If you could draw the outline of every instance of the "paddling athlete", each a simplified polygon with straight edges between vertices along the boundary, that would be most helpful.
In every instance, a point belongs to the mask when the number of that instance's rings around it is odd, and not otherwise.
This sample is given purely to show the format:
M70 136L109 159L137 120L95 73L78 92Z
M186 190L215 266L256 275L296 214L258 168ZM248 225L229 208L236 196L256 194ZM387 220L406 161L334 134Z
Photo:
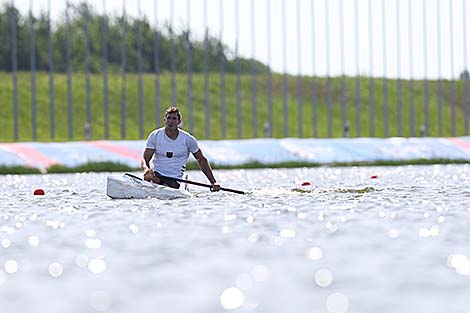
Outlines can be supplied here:
M197 161L201 170L211 183L211 191L220 191L220 186L216 181L209 163L199 147L196 138L187 132L179 128L182 118L179 108L171 106L165 111L164 122L164 127L156 129L149 134L141 163L145 180L175 188L179 188L180 184L170 177L181 179L185 171L189 156L191 152Z

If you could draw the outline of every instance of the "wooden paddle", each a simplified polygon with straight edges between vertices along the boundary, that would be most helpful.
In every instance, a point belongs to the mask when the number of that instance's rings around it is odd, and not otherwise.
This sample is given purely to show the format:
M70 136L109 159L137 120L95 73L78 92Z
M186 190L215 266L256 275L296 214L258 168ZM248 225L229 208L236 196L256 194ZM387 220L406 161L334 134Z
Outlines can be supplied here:
M158 177L169 179L172 179L176 181L184 183L191 184L203 187L211 188L213 187L209 184L202 183L193 181L176 178L165 176L159 175ZM243 191L232 189L228 188L220 187L220 190L240 194L245 194L245 192ZM128 173L123 174L137 179L142 180L144 180L143 179L134 175L129 173Z

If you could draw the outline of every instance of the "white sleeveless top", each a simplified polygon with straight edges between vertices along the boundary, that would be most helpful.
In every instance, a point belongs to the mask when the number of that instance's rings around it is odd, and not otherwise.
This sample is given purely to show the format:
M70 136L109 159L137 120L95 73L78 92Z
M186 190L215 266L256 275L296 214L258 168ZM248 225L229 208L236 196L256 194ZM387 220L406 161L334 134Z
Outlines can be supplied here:
M198 143L194 136L183 130L179 129L178 137L174 140L166 135L164 127L156 129L149 134L146 144L146 148L152 149L156 150L151 161L151 169L159 173L164 176L179 178L182 178L184 173L189 156L189 153L196 153L199 149Z

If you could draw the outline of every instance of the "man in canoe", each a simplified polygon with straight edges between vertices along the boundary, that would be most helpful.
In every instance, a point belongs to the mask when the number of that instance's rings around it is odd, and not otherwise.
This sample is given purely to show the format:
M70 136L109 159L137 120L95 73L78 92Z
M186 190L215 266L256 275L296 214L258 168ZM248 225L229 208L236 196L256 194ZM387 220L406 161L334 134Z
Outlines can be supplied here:
M144 179L159 184L166 185L173 188L179 188L179 182L170 178L174 177L180 179L182 178L186 168L186 164L191 152L197 161L201 170L211 183L211 191L220 191L220 186L216 181L209 163L199 147L196 138L184 130L179 128L182 118L179 108L171 106L165 111L164 122L165 127L159 128L152 131L148 137L141 164L144 174Z

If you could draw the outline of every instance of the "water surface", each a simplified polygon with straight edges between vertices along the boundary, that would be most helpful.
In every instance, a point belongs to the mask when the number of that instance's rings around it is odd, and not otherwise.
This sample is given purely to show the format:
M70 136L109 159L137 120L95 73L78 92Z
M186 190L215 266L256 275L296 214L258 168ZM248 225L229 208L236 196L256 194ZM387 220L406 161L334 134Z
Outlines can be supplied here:
M214 172L222 186L249 191L248 196L223 192L212 193L202 187L192 187L194 198L177 200L110 200L105 193L106 174L9 175L0 177L0 312L70 313L99 312L221 312L232 309L238 312L364 312L464 312L470 305L470 167L466 165L425 166L242 170ZM190 179L205 182L203 173L190 171ZM32 196L37 187L45 190L45 196Z

